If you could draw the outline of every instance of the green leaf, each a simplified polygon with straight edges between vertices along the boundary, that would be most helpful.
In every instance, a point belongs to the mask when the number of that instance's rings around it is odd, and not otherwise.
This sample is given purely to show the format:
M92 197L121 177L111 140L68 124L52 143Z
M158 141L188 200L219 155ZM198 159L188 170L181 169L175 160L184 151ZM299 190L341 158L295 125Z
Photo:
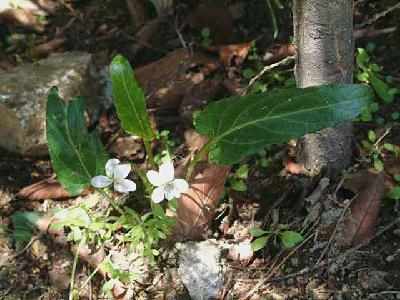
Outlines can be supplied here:
M368 133L368 138L371 143L374 143L375 142L377 137L376 136L375 132L373 130L369 130Z
M210 103L202 113L196 115L194 122L197 131L201 134L210 135L210 144L211 150L209 154L210 159L221 164L235 164L245 157L261 151L268 144L279 144L325 127L332 126L342 121L353 118L362 112L369 104L372 98L372 94L369 88L364 85L348 84L350 85L326 86L314 87L302 89L290 89L276 90L266 93L241 97L233 97Z
M233 190L243 192L247 190L247 186L245 182L242 180L236 180L231 183L231 187Z
M378 159L374 159L374 167L378 172L382 172L384 168L383 162L382 161Z
M389 103L393 102L393 95L388 92L389 88L387 84L383 81L377 77L373 74L370 74L369 79L369 81L371 85L380 98L387 103Z
M77 98L73 101L67 102L59 97L57 88L53 87L49 92L46 111L47 115L46 132L49 152L53 168L57 175L57 179L65 189L72 195L77 195L85 188L89 186L92 178L98 175L104 174L104 168L108 157L100 140L95 133L89 134L84 121L84 111L85 101L81 98Z
M103 285L102 289L104 293L107 293L112 290L117 280L113 278L109 280Z
M283 231L281 234L281 238L282 242L285 247L292 247L296 245L303 240L303 236L299 233L294 231Z
M143 92L136 81L133 71L128 61L122 55L118 55L113 58L110 67L110 75L112 83L112 89L115 107L123 128L126 132L140 136L143 140L150 141L155 137L146 108L146 100Z
M263 235L268 233L268 232L258 227L252 227L250 230L250 234L254 237L259 237Z
M14 231L12 235L13 238L20 241L29 242L32 236L37 229L37 223L39 219L45 215L45 213L40 211L34 211L32 212L18 212L11 215L11 219L13 224Z
M357 49L356 62L357 66L358 66L363 69L365 69L365 65L369 58L368 55L367 51L363 48L359 48Z
M266 244L268 242L269 236L264 236L259 238L258 238L254 240L251 244L251 248L254 252L259 250L263 248Z
M396 182L400 182L400 174L396 174L393 176Z
M400 187L394 187L396 188L392 188L387 194L388 197L393 199L398 200L400 199Z

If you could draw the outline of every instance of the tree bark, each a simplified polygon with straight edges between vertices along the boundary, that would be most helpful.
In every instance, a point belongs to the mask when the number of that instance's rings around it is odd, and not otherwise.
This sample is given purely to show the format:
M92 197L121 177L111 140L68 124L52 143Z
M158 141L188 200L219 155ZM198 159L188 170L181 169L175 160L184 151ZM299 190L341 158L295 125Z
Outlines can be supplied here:
M293 4L294 30L297 52L295 74L298 87L305 87L329 84L351 83L353 66L353 1L347 0L295 0ZM298 149L298 162L309 171L311 176L325 176L331 178L337 177L344 168L348 167L350 163L352 143L352 127L351 122L346 122L334 127L325 129L313 134L309 134L300 139Z

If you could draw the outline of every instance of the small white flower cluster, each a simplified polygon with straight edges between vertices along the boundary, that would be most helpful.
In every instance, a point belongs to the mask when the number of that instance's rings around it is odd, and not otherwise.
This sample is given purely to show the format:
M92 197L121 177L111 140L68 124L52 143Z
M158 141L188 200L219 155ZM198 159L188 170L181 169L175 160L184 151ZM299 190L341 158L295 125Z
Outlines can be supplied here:
M159 172L152 170L148 171L146 175L150 183L156 187L153 191L151 196L152 202L159 203L164 199L171 200L175 198L179 198L181 194L186 192L188 189L188 183L183 179L174 179L174 168L172 162L165 162L159 167ZM104 188L114 183L114 189L122 193L128 193L136 190L136 184L132 181L126 178L129 174L131 170L131 164L120 164L119 159L110 159L106 164L105 168L107 176L102 175L94 177L91 181L92 185L97 188Z

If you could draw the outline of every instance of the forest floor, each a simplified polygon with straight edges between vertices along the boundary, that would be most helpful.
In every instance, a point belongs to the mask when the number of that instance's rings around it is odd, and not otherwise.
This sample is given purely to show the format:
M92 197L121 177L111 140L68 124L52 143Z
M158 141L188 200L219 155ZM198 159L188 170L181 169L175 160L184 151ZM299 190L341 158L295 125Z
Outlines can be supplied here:
M218 299L400 299L400 248L399 195L390 194L400 183L400 138L399 132L400 95L395 93L393 101L383 101L376 96L377 109L369 120L354 121L355 136L352 166L337 180L326 185L325 179L311 182L295 162L296 142L267 148L265 153L249 158L232 168L224 194L216 210L208 237L216 243L240 243L251 239L249 231L253 226L276 229L284 226L302 234L304 240L293 248L286 248L272 240L261 250L243 257L231 256L223 260L224 284ZM273 39L273 27L264 1L228 1L198 5L196 1L180 1L168 15L160 18L150 2L142 5L135 18L123 0L54 1L58 7L46 10L46 17L35 17L33 21L23 26L13 18L0 17L0 76L17 66L34 62L56 52L79 51L96 54L98 65L106 66L115 54L122 53L136 69L169 56L171 63L160 64L158 69L141 73L149 87L145 93L162 86L174 89L169 96L148 105L158 131L168 130L169 151L176 157L184 157L197 148L196 135L190 130L192 106L202 108L206 102L241 93L263 67L294 55L290 8L279 9L274 6L279 32ZM12 218L17 212L42 211L73 206L94 193L76 198L66 197L61 188L54 180L54 174L48 156L36 157L14 154L0 148L0 299L67 299L73 256L69 247L44 233L32 236L29 243L19 241L14 235L16 228ZM377 76L393 88L400 88L400 12L395 1L357 1L354 6L355 48L367 49L371 61L384 68L377 70ZM99 120L90 128L99 130L103 142L114 157L144 164L144 150L140 141L122 133L114 108L103 108ZM150 275L152 282L142 282L135 287L135 299L191 299L184 287L175 283L174 271L163 271L171 277L164 278ZM265 73L250 89L255 93L282 87L294 86L293 59ZM108 299L100 290L105 279L97 274L83 286L94 267L81 260L75 276L76 287L82 287L80 299ZM346 220L349 208L358 210L363 226L374 229L359 235L362 229L349 226ZM183 56L177 49L184 49L184 55L196 53L193 65L182 68L180 61ZM164 254L159 259L160 269L177 269ZM179 72L179 80L184 80L184 86L173 86L170 75ZM178 247L164 244L166 253L173 253ZM356 64L355 79L363 71ZM27 187L32 188L28 194L20 191Z

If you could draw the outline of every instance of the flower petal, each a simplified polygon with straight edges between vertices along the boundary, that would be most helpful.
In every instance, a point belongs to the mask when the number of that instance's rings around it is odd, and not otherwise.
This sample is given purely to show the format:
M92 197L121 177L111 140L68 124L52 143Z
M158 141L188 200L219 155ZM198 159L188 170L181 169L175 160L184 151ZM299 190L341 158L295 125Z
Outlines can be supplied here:
M92 177L91 183L94 187L99 188L103 188L109 186L112 182L112 180L106 176L100 175L101 176L97 176L93 178Z
M161 202L164 198L164 187L158 187L154 189L152 193L151 198L153 202L157 203Z
M182 179L175 179L173 182L173 183L175 187L178 191L180 193L184 193L188 191L189 187L188 182L186 180Z
M109 178L112 178L114 174L115 168L120 162L120 160L116 159L109 159L106 164L105 167L106 173Z
M150 183L155 186L161 186L162 184L161 179L159 173L153 170L149 170L146 174L147 177Z
M127 193L132 192L136 190L136 185L133 181L126 179L119 179L121 180L116 180L114 183L114 189L121 193Z
M174 198L179 198L180 194L173 183L170 183L164 186L164 188L165 198L170 201L171 200Z
M174 178L174 167L172 162L166 162L162 164L159 169L159 175L163 184L172 181Z
M131 170L131 165L129 164L123 164L115 167L114 175L114 179L119 180L125 179L129 174Z

